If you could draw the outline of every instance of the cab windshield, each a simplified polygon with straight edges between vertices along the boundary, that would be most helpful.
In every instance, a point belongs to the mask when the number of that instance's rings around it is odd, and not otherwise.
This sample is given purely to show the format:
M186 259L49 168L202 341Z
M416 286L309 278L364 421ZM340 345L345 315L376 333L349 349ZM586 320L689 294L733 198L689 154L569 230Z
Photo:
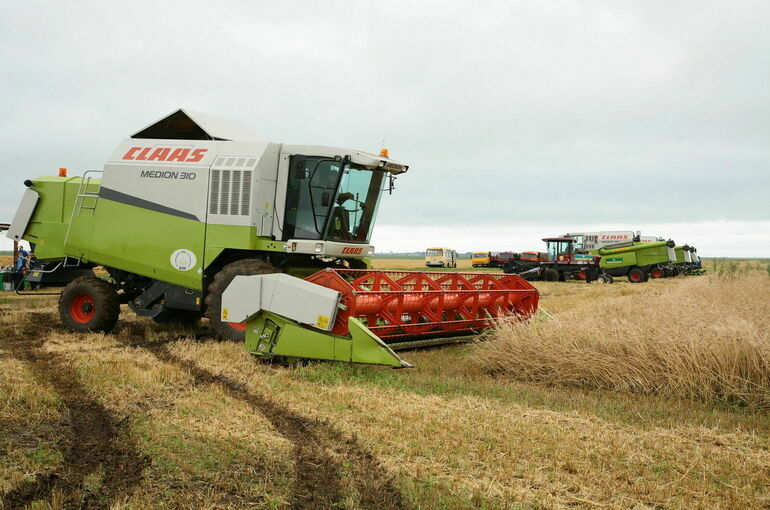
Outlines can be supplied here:
M321 239L346 242L367 243L371 236L371 229L378 209L384 171L361 168L347 162L319 157L306 157L304 175L290 171L287 190L286 211L284 230L286 239L294 238L303 239Z
M557 260L558 256L567 254L572 253L572 242L560 241L549 241L547 244L548 256L549 260L553 261Z

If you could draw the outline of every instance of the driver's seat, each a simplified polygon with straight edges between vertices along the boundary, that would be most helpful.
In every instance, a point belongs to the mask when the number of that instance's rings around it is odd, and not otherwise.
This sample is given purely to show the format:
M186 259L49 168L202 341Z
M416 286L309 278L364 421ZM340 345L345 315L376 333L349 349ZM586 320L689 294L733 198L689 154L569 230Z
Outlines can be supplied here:
M329 234L341 240L353 240L353 236L350 230L349 212L343 206L335 206L332 213L331 222L332 222Z

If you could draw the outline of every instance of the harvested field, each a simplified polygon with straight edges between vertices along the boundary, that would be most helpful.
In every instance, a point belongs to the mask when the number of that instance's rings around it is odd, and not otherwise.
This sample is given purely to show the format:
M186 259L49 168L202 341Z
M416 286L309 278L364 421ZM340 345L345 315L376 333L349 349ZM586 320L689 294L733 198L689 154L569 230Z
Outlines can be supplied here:
M417 368L405 371L326 363L287 367L262 363L245 353L239 344L214 342L203 328L172 330L125 312L114 335L72 334L59 327L54 298L0 293L0 496L6 508L256 508L766 508L770 503L770 416L757 406L607 390L575 384L522 380L506 371L490 370L478 358L493 349L494 343L458 345L403 353ZM581 310L598 310L608 322L619 302L654 299L669 303L685 293L707 315L726 305L700 286L723 286L727 297L741 295L732 280L700 277L652 281L645 284L538 283L544 306L560 325ZM745 275L756 293L764 290L759 269ZM756 321L762 305L757 304L738 319ZM683 319L682 326L709 329L709 324L693 324ZM622 308L614 317L619 324L625 321ZM719 334L740 331L719 326ZM537 321L538 332L549 324Z

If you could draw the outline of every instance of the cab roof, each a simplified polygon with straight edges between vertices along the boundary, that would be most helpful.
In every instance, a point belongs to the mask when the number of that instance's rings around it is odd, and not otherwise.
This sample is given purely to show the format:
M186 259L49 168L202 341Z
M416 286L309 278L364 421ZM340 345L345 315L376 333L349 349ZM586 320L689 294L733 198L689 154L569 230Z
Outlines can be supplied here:
M547 242L575 242L575 239L568 237L556 237L552 238L546 238L542 239L542 241Z
M242 123L200 112L184 109L179 109L131 135L131 138L140 139L212 140L225 141L263 141L252 130Z

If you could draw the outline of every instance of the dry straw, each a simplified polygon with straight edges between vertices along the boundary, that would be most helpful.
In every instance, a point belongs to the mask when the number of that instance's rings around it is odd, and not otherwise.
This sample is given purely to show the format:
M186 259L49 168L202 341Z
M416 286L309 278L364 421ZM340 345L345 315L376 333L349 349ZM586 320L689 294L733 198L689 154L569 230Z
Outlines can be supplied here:
M710 402L724 402L768 410L770 406L770 279L763 272L752 270L729 278L716 275L661 281L639 287L637 292L582 304L559 315L557 321L526 324L511 322L502 323L492 334L491 341L478 344L476 355L476 363L486 372L527 381L688 398Z

